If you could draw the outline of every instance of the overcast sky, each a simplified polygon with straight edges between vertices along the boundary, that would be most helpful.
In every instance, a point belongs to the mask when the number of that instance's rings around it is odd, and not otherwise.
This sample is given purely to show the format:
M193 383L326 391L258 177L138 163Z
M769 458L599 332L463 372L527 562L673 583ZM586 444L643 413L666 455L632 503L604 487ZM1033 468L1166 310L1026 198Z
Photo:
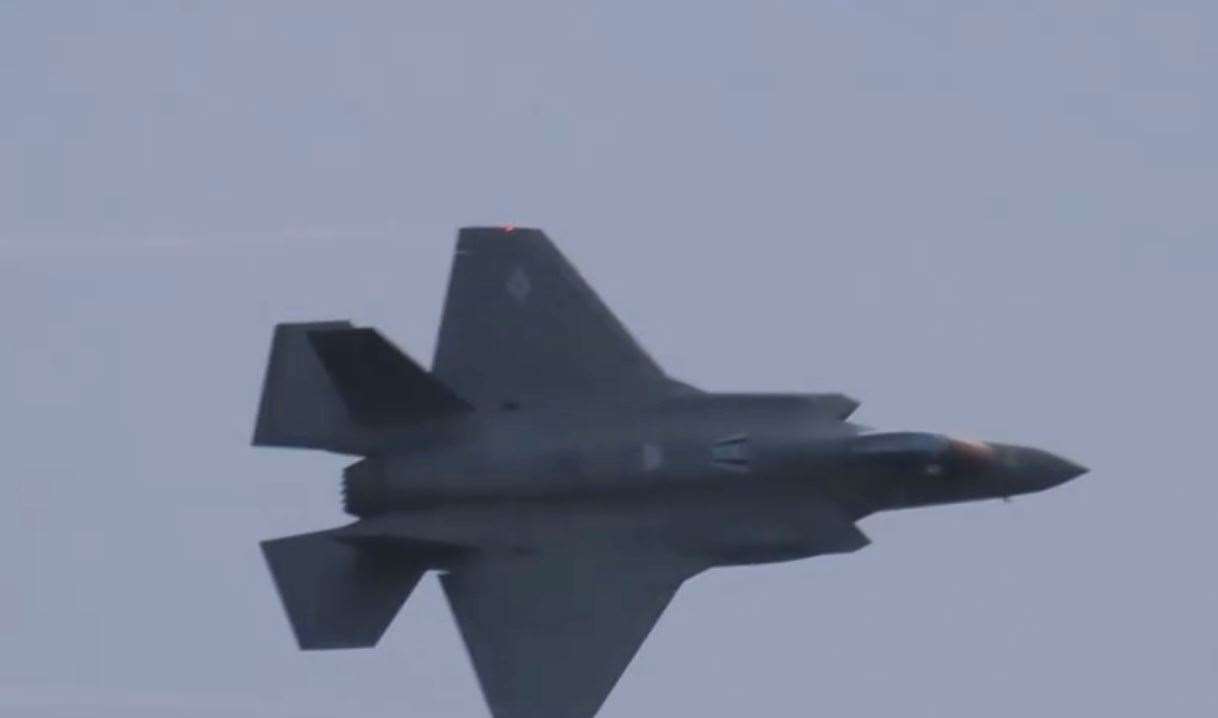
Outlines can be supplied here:
M418 359L430 358L457 226L501 222L545 227L671 374L710 390L845 391L864 402L857 419L884 428L919 428L1044 446L1090 466L1092 474L1050 493L1015 500L878 515L862 524L875 543L857 555L703 574L683 588L605 706L602 716L1198 716L1218 714L1218 477L1214 465L1218 283L1218 6L1208 0L689 2L0 2L0 568L0 714L36 717L486 716L473 673L435 580L426 579L375 651L298 653L257 547L258 540L339 525L339 456L248 447L271 328L276 321L345 318L378 326Z

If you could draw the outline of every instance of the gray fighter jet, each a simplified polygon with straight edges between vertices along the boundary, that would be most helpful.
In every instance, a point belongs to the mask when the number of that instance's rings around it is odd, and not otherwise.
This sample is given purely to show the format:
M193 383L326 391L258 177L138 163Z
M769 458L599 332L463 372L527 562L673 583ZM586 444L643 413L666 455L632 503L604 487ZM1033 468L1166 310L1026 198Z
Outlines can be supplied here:
M359 520L336 529L267 541L261 545L299 644L304 650L374 646L424 573L437 571L495 718L585 718L595 714L682 582L711 567L774 562L859 550L869 543L855 522L880 510L1013 496L1048 489L1085 473L1084 467L1038 449L959 440L933 433L878 432L847 421L858 404L842 394L732 394L705 392L671 378L649 357L540 230L503 227L461 229L433 366L427 372L374 330L343 321L285 324L276 327L253 444L318 449L362 457L343 472L345 510Z

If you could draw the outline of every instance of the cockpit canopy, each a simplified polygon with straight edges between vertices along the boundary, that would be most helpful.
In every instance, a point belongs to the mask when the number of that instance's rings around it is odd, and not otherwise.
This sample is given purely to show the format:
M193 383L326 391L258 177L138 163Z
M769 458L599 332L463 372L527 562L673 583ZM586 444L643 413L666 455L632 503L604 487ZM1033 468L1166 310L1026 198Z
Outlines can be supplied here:
M858 436L851 443L851 454L891 468L932 477L945 477L967 473L979 473L988 469L995 461L995 451L990 445L980 442L952 438L941 434L920 432L878 432Z

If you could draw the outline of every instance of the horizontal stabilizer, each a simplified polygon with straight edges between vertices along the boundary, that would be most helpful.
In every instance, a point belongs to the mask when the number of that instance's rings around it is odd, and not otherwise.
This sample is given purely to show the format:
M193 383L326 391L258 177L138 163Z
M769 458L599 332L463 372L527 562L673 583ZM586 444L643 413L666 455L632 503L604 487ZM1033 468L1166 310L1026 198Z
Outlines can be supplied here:
M310 340L353 420L360 425L373 425L429 419L449 413L468 411L471 407L377 332L367 328L341 328L309 332Z
M253 441L254 445L324 449L349 454L366 454L383 426L427 420L472 408L445 385L425 371L373 329L356 328L346 321L278 324L275 329Z
M376 644L425 571L426 565L397 553L366 549L337 540L332 530L265 541L261 546L301 649L329 649L370 647Z
M337 395L332 382L308 340L309 331L351 328L351 323L344 321L286 323L275 326L253 441L254 445L342 450L353 445L356 437L345 407Z

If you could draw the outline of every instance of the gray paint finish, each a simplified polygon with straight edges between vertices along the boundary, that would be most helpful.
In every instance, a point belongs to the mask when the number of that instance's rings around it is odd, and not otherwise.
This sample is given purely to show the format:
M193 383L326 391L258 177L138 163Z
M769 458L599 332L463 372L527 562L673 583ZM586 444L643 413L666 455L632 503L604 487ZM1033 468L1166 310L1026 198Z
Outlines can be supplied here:
M779 562L858 550L870 543L854 522L879 511L1016 496L1056 487L1087 472L1079 465L1040 449L954 439L935 433L875 432L846 421L859 403L841 395L707 394L665 376L541 230L509 227L461 229L432 374L427 373L374 330L351 328L347 322L283 323L276 328L253 442L258 446L325 449L365 457L343 472L344 509L361 520L331 531L263 541L263 550L301 649L367 648L376 645L424 570L438 570L492 713L497 718L593 718L681 583L709 568ZM640 444L673 457L662 469L655 459L639 468L634 451ZM526 304L522 288L531 274L540 291Z
M0 305L6 332L0 355L2 615L0 712L34 716L485 716L475 679L437 581L424 579L377 651L302 654L293 646L256 541L342 523L335 478L345 459L247 448L272 324L338 315L376 326L424 359L434 346L454 225L543 221L659 362L676 376L715 390L843 390L867 400L856 419L881 427L922 427L1043 446L1085 460L1095 475L1040 497L877 515L861 523L874 542L865 552L788 565L704 572L679 593L601 713L607 717L686 712L707 716L806 716L810 692L826 714L944 716L1065 714L1210 716L1218 712L1218 585L1212 563L1218 490L1210 469L1217 356L1209 327L1218 297L1214 51L1208 32L1218 8L1203 0L748 4L702 7L695 23L681 4L401 4L82 2L0 2ZM784 324L760 319L790 303Z

